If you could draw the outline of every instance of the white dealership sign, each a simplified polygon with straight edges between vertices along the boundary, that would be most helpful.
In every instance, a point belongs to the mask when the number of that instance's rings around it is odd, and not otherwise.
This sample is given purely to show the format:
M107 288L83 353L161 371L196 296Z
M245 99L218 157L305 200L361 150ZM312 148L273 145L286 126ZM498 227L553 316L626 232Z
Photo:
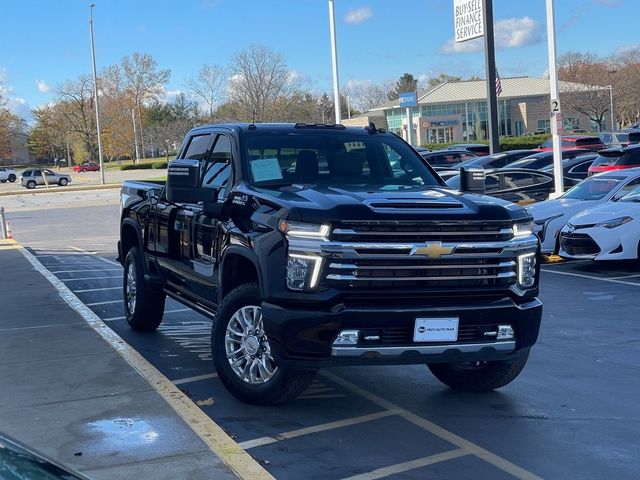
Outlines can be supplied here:
M454 0L454 20L455 42L462 42L479 37L484 36L483 17L483 7L482 0Z

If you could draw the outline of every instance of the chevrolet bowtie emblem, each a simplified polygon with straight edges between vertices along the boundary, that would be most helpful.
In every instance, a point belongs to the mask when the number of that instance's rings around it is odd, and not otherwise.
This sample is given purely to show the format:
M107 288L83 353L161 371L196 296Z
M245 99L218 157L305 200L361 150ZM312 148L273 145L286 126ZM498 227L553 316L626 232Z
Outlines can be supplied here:
M411 250L410 255L421 255L425 256L430 259L439 259L444 255L448 255L452 253L455 247L443 247L441 242L432 242L430 243L426 243L425 246L415 247Z

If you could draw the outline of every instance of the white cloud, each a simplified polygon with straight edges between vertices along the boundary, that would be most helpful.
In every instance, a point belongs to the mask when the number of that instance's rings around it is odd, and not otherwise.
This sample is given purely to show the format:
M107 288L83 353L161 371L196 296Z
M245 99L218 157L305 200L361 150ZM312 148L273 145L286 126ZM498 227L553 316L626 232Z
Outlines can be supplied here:
M44 93L46 93L50 91L51 89L51 87L43 80L36 80L37 87L39 92Z
M348 11L344 18L346 23L353 24L357 24L362 22L373 16L373 12L371 8L367 7L363 7L361 8Z
M518 47L532 45L538 43L544 39L544 30L538 22L529 17L513 18L500 20L495 23L495 44L498 49ZM452 39L448 40L440 50L444 53L470 53L482 51L484 47L484 40L482 37L465 42L457 43Z
M617 48L614 52L615 55L619 55L627 53L638 50L640 50L640 43L636 43L638 44L633 44L621 46Z
M597 5L606 6L604 7L614 8L618 7L622 5L622 1L620 0L593 0L593 3Z

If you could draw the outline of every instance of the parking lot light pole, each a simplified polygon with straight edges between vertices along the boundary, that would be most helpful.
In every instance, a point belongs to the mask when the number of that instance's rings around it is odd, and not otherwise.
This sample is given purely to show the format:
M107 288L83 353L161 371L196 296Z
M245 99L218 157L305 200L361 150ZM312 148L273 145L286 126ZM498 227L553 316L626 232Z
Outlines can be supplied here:
M549 78L550 82L550 104L551 128L553 148L553 166L555 190L551 198L556 198L563 194L564 188L561 149L560 151L560 130L562 127L562 121L558 118L561 114L560 101L557 72L554 7L553 0L546 0L547 29L548 45Z
M335 123L340 125L341 121L341 107L339 87L337 50L336 45L335 21L334 4L334 0L329 0L329 20L331 44L332 62L333 84L334 101Z
M612 84L608 85L610 96L610 104L611 124L611 129L612 131L616 130L617 125L615 125L614 105L613 103Z
M93 73L94 95L97 134L99 159L101 184L105 185L105 178L103 160L102 140L101 135L99 109L99 100L97 78L95 54L93 27L93 9L96 5L93 3L89 4L90 10L90 33L91 45L92 59Z

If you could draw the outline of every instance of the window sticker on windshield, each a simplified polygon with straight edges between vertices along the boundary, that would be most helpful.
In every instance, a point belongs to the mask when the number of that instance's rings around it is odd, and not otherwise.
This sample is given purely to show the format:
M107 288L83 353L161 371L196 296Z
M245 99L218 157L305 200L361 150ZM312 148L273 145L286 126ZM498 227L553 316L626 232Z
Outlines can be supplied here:
M259 182L273 180L279 180L283 179L282 173L279 162L277 158L265 158L251 161L251 169L254 181Z

